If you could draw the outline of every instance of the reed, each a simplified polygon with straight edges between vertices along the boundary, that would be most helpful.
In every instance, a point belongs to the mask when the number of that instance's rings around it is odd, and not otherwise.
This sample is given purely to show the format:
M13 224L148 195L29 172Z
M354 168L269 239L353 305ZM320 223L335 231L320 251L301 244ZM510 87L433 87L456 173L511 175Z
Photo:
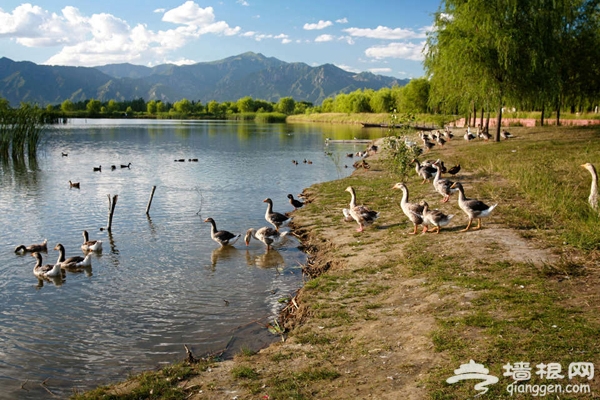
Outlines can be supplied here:
M43 138L46 127L42 111L37 106L33 106L26 104L22 104L20 108L16 109L5 108L0 110L0 158L7 159L11 156L13 160L20 160L24 159L26 155L31 159L36 157L38 148Z
M268 112L270 113L257 113L255 118L255 122L264 123L282 123L286 122L286 115L282 113L272 112Z

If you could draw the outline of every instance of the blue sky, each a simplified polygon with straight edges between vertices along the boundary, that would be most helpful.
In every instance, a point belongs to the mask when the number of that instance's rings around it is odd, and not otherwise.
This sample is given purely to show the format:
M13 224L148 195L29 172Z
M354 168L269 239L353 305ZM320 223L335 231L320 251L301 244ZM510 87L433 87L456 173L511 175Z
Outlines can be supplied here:
M405 1L401 0L320 0L289 1L285 0L170 0L141 2L109 0L34 0L30 3L11 0L2 0L0 7L0 55L16 61L31 61L38 64L84 66L94 66L126 62L139 65L152 66L165 63L184 64L212 61L251 51L288 62L304 62L312 66L329 63L352 72L366 71L404 79L423 76L422 51L427 31L431 29L434 14L438 9L440 0Z

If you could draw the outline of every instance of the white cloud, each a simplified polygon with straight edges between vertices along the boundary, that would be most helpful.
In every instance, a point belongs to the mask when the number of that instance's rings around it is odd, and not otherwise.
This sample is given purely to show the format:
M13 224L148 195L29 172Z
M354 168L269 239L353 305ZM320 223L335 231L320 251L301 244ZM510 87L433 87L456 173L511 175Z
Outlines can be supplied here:
M247 32L247 33L240 35L243 36L248 37L252 37L257 41L261 41L266 39L270 39L281 40L281 43L286 44L287 44L291 42L288 35L284 34L275 35L269 34L258 34L254 32Z
M167 10L164 8L158 8L153 11L155 13L163 13Z
M335 39L334 36L328 34L325 34L321 35L316 38L315 37L315 42L327 42L332 41Z
M243 6L247 6L251 5L246 1L244 0L239 0L235 1L239 4L241 4Z
M382 68L373 68L369 69L369 71L375 74L388 73L392 71L392 69L390 68L384 67Z
M345 17L340 19L339 19L335 21L336 23L343 24L348 23L347 17L346 19Z
M310 24L308 23L304 24L303 29L308 30L320 30L330 26L334 24L330 21L325 21L321 20L317 23Z
M362 71L356 68L345 65L334 64L337 66L337 67L346 71L354 73L359 73Z
M0 37L10 37L23 46L36 47L62 46L61 50L45 62L47 64L92 66L110 63L129 62L148 64L151 60L166 59L170 53L205 34L224 35L228 36L240 34L241 27L231 27L224 21L217 21L212 7L201 8L192 1L188 1L177 7L166 11L158 9L154 12L164 12L162 20L178 25L172 29L155 31L150 30L143 23L132 27L125 21L110 14L102 13L84 17L77 8L69 6L62 9L61 14L51 13L38 6L23 4L15 8L11 13L0 10ZM178 60L174 63L191 63L191 60Z
M343 30L352 36L359 37L363 37L377 39L397 40L416 39L421 39L426 37L426 32L422 28L417 32L410 29L397 28L393 29L379 25L376 29L364 28L348 28Z
M342 36L338 38L338 40L342 40L347 42L350 45L356 44L351 36Z
M388 58L397 58L415 61L422 61L424 57L422 52L426 42L422 42L417 44L406 42L396 42L383 46L373 46L364 51L368 57L379 59Z

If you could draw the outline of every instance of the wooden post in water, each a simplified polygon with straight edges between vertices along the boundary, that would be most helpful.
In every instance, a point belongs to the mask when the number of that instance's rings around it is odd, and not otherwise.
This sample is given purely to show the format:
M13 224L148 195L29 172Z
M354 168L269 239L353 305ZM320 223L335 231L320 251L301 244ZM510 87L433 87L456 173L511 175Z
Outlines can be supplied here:
M110 194L108 194L109 208L109 213L107 229L110 233L111 232L113 216L117 201L118 197L118 195L114 195L111 202L111 199Z
M151 193L147 206L146 211L146 215L149 215L149 212L153 198L155 192L156 186L153 186L152 189Z

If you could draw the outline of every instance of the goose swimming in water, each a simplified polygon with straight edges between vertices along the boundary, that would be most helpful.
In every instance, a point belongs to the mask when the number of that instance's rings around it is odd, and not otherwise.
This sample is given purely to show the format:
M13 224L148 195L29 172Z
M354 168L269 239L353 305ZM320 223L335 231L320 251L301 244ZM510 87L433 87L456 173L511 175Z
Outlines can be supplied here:
M291 222L292 218L280 213L273 211L273 202L269 197L262 201L268 204L265 216L266 221L273 225L277 231L283 226L285 226Z
M65 250L64 246L59 242L54 249L59 251L59 256L57 262L62 268L78 268L87 267L91 266L91 257L92 255L90 251L85 257L79 256L74 256L67 258L65 256Z
M70 188L75 188L79 189L80 187L80 182L72 182L70 179L69 182Z
M28 246L22 245L17 246L14 251L15 253L19 253L21 252L25 253L30 252L47 252L47 239L46 239L40 244L32 244Z
M42 256L39 252L32 252L32 257L36 258L37 261L33 269L34 275L39 278L43 278L61 276L61 269L60 264L51 265L49 264L43 265Z
M251 238L253 238L260 241L266 245L268 252L272 246L281 243L284 239L291 232L287 231L280 232L270 227L263 227L258 229L251 228L247 231L244 239L247 247L249 245Z
M85 229L82 234L84 238L84 241L81 247L82 251L101 251L102 249L102 241L100 240L89 240L89 236L87 231Z
M234 234L228 231L222 230L217 230L215 221L211 218L208 218L203 221L211 224L211 238L216 242L222 247L227 246L232 246L241 236L241 234Z

